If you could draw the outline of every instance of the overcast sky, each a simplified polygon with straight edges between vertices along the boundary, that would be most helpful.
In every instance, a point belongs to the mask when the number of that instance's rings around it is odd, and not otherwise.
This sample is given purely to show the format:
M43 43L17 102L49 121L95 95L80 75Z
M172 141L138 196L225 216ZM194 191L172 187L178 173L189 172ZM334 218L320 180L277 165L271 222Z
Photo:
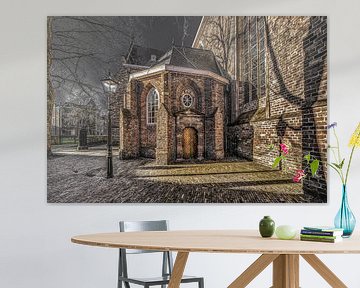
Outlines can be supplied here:
M142 22L147 24L143 26L144 28L144 41L149 47L156 48L160 50L168 50L173 40L177 46L178 45L191 46L201 19L201 17L179 17L181 16L173 17L167 17L142 17Z
M59 17L53 17L52 34L52 53L53 63L51 67L51 75L55 92L55 99L57 103L74 102L83 104L92 99L99 105L104 107L103 94L100 82L110 70L114 75L119 70L121 57L127 55L132 39L137 45L166 51L171 48L172 42L178 45L191 46L202 17L176 16L151 16L87 17L75 16Z

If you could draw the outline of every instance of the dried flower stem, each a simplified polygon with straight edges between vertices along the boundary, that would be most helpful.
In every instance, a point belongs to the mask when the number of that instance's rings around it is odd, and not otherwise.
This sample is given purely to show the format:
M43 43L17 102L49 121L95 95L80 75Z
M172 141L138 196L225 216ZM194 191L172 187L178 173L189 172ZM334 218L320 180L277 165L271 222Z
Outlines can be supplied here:
M335 158L337 158L335 152L334 153L335 160L339 166L342 161L342 159L340 149L339 139L336 132L335 128L332 128L333 131L336 139L337 145L338 159ZM346 183L344 179L343 170L341 169L335 169L338 173L340 177L343 184L345 184Z
M336 139L337 144L338 158L339 158L338 160L339 164L341 163L342 159L340 150L339 139L337 135L336 131L333 127L334 134Z

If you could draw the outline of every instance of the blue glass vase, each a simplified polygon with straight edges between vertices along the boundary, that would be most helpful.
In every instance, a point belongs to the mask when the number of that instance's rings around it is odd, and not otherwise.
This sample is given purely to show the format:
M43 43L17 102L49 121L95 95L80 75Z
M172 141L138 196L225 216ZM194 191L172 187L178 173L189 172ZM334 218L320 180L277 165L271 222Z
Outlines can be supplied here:
M347 193L347 189L346 185L343 185L342 198L341 206L335 218L334 223L335 227L337 228L341 228L344 230L343 233L343 238L347 238L351 236L354 230L356 224L356 220L349 206L348 201Z

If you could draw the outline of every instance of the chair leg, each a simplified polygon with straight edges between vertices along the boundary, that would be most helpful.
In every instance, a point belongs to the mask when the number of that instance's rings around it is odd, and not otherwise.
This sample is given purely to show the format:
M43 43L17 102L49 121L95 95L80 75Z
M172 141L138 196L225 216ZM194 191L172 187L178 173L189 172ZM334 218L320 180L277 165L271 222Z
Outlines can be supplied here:
M198 287L200 288L204 288L204 279L200 279L198 283Z
M168 273L167 274L168 266L168 253L170 252L163 252L163 256L162 271L162 275L163 277L167 275ZM162 284L161 287L162 288L166 288L166 284Z
M122 288L122 280L119 279L119 277L123 275L122 268L123 270L122 265L122 254L120 249L119 248L119 253L118 268L118 283L117 288Z

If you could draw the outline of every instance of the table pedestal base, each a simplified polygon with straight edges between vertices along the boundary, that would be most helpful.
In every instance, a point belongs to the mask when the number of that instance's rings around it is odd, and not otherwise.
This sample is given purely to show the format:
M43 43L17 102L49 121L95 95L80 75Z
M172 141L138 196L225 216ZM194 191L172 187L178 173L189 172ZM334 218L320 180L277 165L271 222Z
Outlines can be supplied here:
M244 288L271 263L273 263L273 286L270 288L299 288L299 254L263 254L252 264L234 281L227 288ZM347 286L314 254L302 254L301 256L316 270L331 287L336 288L346 288Z
M272 288L281 288L285 287L294 288L299 288L299 255L281 254L274 260L273 265L273 284Z
M244 288L264 270L269 265L273 262L273 286L270 288L299 288L299 254L263 254L254 262L235 280L227 288ZM348 288L315 254L300 254L323 278L332 288ZM169 284L168 288L179 288L188 257L189 252L178 252Z
M183 274L189 254L189 252L178 252L176 258L173 269L168 287L169 288L179 288Z

